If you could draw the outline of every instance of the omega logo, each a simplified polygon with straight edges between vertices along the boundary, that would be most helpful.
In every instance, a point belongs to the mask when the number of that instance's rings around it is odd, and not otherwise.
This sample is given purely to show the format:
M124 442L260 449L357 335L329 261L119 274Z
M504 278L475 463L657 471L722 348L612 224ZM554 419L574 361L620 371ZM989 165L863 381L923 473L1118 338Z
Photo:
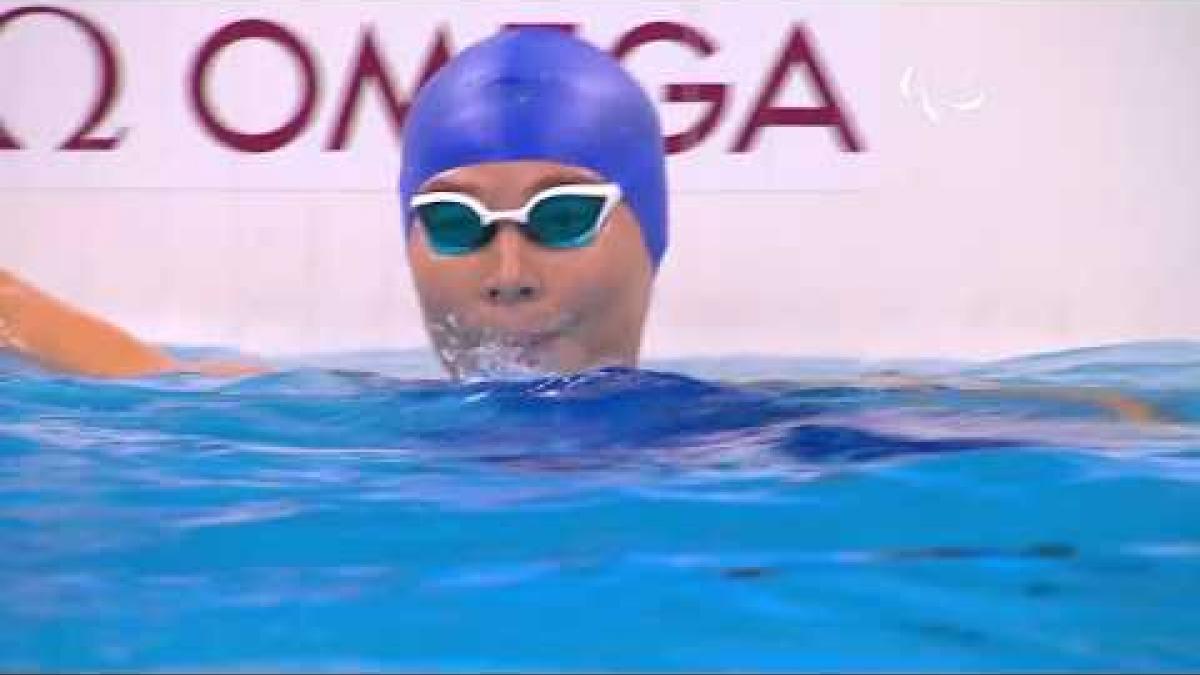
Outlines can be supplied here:
M251 18L231 22L211 34L196 50L187 74L185 91L199 127L213 140L231 150L246 153L267 153L286 146L308 130L318 118L321 95L318 56L301 36L278 22ZM766 71L763 81L727 152L750 153L772 127L826 127L842 152L864 152L864 144L806 25L797 23L787 27L782 46ZM265 132L245 132L221 120L215 113L208 82L213 64L224 48L244 40L263 40L281 51L300 68L300 103L283 124ZM53 6L26 6L0 13L0 33L23 17L40 14L61 18L86 35L100 72L95 97L80 124L58 148L65 151L113 151L129 131L123 127L107 138L97 134L120 93L121 66L113 38L92 20L76 12ZM360 102L369 87L377 88L393 133L399 138L412 96L396 84L379 49L374 26L365 27L344 82L323 147L326 152L345 151L350 144ZM669 154L685 153L705 142L727 117L733 84L717 82L668 83L660 94L664 103L702 103L706 108L687 129L666 135L663 140ZM671 21L657 21L637 25L624 32L610 51L616 59L625 59L647 44L671 42L702 60L718 52L719 44L698 27ZM413 92L429 79L453 54L449 29L443 25L431 36ZM802 72L819 105L812 107L787 107L777 101L795 74ZM22 144L0 123L0 150L21 150ZM539 24L577 32L577 24Z

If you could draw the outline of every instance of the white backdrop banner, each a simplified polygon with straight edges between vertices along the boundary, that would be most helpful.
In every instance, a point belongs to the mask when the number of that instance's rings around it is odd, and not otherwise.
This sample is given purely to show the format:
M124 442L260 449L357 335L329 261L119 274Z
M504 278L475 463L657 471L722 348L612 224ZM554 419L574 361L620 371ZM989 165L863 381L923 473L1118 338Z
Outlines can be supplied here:
M149 188L391 190L399 168L398 138L413 91L451 55L508 24L553 24L573 32L622 60L658 103L664 126L673 189L685 191L766 190L857 190L878 184L877 142L880 123L880 31L878 6L824 2L638 2L598 2L586 16L567 4L540 2L312 2L298 3L188 2L0 3L0 184L7 188Z
M398 133L416 87L442 60L511 23L559 23L625 62L659 105L670 149L672 244L656 283L646 337L647 355L756 353L984 358L1137 339L1199 338L1200 205L1193 177L1200 173L1200 89L1194 86L1200 55L1200 3L1130 1L1102 3L839 3L803 0L625 2L620 0L387 2L174 0L97 2L0 1L0 265L145 338L174 343L224 344L267 354L426 346L406 259L394 182L399 171Z

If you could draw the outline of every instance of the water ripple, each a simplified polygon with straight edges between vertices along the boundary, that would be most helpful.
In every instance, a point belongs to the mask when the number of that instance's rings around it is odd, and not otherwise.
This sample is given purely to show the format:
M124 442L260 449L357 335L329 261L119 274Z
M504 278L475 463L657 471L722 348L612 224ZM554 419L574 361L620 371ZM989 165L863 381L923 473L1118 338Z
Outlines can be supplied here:
M503 670L653 670L1080 669L1188 670L1199 667L1200 527L1200 345L1160 341L1041 355L987 364L885 363L755 357L664 362L645 370L608 368L570 376L456 383L425 378L394 354L361 355L229 381L183 376L97 382L21 369L0 372L0 614L10 628L0 635L0 670L161 670L185 662L206 670L357 664L387 670L458 663ZM1110 403L1125 397L1154 410L1154 419L1132 418Z

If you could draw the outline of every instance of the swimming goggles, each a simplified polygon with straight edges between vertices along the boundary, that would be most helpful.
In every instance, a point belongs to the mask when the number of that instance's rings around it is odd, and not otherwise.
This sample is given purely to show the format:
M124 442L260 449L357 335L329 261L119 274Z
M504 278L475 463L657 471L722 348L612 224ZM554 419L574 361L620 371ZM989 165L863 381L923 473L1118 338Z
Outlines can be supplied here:
M411 203L424 226L429 244L435 253L445 256L461 256L480 250L493 239L498 229L495 224L502 220L515 221L527 238L550 249L571 249L589 245L595 238L604 222L621 199L621 189L616 183L564 185L551 187L534 194L521 209L492 211L471 195L455 192L434 192L415 195Z

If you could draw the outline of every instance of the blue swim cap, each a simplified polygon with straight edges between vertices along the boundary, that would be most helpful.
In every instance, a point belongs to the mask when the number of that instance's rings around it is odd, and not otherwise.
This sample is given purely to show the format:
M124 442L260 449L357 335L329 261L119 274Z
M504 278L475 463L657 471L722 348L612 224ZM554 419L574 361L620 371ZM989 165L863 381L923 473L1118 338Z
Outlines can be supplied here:
M637 217L650 258L656 270L667 246L665 153L656 109L640 85L612 57L561 29L523 26L507 29L465 50L442 67L415 96L404 127L403 164L399 184L406 233L413 220L409 203L416 190L429 178L452 168L493 161L542 160L589 168L621 186L625 201Z

